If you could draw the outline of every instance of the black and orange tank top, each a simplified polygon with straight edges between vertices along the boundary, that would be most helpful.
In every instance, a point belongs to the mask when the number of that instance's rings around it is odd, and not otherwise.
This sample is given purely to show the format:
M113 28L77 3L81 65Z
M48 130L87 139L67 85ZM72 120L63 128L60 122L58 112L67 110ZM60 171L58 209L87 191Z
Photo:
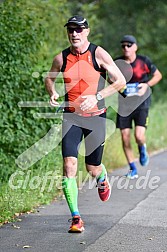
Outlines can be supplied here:
M63 65L61 71L63 74L64 83L65 87L65 101L67 105L65 111L73 112L77 113L82 114L82 110L80 109L80 105L83 100L82 96L87 95L95 95L99 91L103 89L105 85L106 75L106 71L98 66L95 56L95 51L97 46L91 43L88 48L84 53L77 55L71 54L70 47L62 51L63 59ZM87 112L92 113L102 109L105 107L104 100L104 99L98 102L96 106L92 109Z

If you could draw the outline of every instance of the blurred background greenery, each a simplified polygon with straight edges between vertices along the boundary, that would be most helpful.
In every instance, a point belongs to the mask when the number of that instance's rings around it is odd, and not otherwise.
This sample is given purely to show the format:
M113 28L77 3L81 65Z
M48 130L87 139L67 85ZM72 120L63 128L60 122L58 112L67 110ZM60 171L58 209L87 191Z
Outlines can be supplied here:
M150 125L147 132L148 144L149 152L167 147L167 133L166 129L167 123L167 105L166 101L167 95L166 81L167 77L166 67L167 51L166 20L167 4L166 0L142 0L135 2L132 0L127 1L123 0L101 0L97 1L79 0L81 1L53 0L8 0L0 2L0 73L0 101L1 114L0 127L1 140L0 159L0 222L9 221L18 211L19 213L31 210L35 206L48 203L55 197L59 195L60 190L55 186L51 191L45 190L41 192L40 188L32 189L28 187L21 188L17 190L12 190L8 183L11 175L21 169L14 163L18 156L44 136L53 125L61 123L59 119L40 119L34 118L34 113L53 113L55 109L46 107L36 108L25 108L17 106L19 102L32 101L41 101L48 102L49 98L46 92L43 81L43 74L49 70L54 56L69 45L64 25L68 18L73 15L78 14L85 16L88 20L90 25L91 31L89 39L90 41L103 47L110 53L113 58L121 54L120 45L120 39L125 34L132 34L137 38L139 49L138 53L148 55L157 66L162 73L163 79L159 84L152 88L153 94L152 105L150 113ZM109 170L119 167L126 164L126 161L122 149L119 131L116 130L106 142L104 156L104 163ZM34 176L43 176L48 171L56 171L57 175L61 174L61 154L60 145L55 149L35 164L30 167L31 174L29 179ZM115 121L115 111L110 108L108 111L108 117ZM84 161L82 157L79 160L79 169L84 171ZM34 72L39 73L39 76L33 77ZM27 170L22 178L25 179Z

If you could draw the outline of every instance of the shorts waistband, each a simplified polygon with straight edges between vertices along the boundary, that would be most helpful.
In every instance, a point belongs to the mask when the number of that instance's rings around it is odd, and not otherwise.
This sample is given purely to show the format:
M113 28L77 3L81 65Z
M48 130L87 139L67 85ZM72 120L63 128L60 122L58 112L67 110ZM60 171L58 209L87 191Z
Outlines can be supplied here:
M81 113L73 113L79 115L80 116L87 117L91 117L100 115L106 112L108 110L105 108L102 109L95 112L89 113L83 113L85 112Z

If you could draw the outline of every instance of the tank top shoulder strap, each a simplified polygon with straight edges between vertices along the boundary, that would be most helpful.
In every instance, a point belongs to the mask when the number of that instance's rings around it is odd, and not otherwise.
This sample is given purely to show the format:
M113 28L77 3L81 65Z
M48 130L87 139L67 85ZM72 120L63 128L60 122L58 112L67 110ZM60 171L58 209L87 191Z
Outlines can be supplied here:
M61 72L65 72L64 71L66 67L67 61L67 57L70 53L70 47L67 48L62 51L63 60L63 64L61 70Z
M96 71L105 72L105 70L100 68L99 68L98 64L96 60L95 53L96 49L98 46L92 43L90 43L88 50L91 52L93 65Z

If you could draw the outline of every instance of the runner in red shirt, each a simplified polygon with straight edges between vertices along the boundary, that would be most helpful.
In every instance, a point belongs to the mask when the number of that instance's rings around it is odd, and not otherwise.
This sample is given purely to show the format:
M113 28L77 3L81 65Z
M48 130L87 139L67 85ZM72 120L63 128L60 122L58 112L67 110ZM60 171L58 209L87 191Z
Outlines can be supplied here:
M146 166L149 161L149 157L147 152L146 143L145 131L148 125L148 114L150 105L151 95L150 88L156 84L161 80L162 76L160 72L147 56L137 55L136 52L138 48L136 38L131 35L125 35L121 41L121 45L123 53L123 56L117 58L115 62L118 62L120 66L121 60L125 61L129 65L128 72L132 71L131 74L127 73L127 69L124 74L129 77L127 87L124 92L126 98L119 94L119 107L117 115L117 128L120 128L122 139L122 143L124 152L128 162L130 168L126 176L131 179L138 178L138 175L136 165L135 165L133 152L131 144L131 131L134 121L135 127L135 131L134 133L140 156L139 159L141 165Z

